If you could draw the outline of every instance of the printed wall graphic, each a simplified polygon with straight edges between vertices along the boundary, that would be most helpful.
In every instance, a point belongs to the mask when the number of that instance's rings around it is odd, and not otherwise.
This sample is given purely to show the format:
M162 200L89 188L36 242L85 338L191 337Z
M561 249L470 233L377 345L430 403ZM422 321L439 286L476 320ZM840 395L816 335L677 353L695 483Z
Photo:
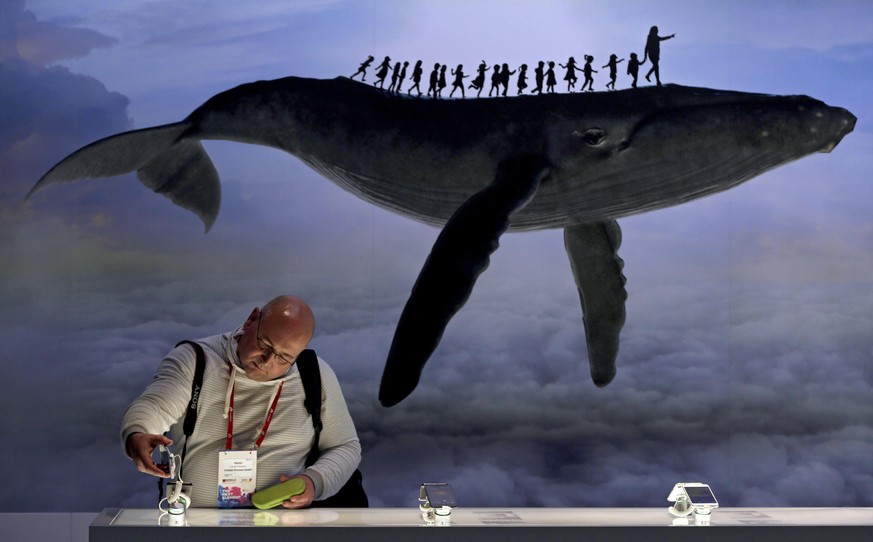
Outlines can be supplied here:
M118 443L119 418L176 341L227 331L276 294L291 293L307 300L317 315L315 347L337 372L363 444L363 470L371 506L416 506L421 481L451 482L461 506L664 506L673 483L692 480L710 483L722 506L872 506L873 408L873 189L870 184L871 51L869 2L707 2L628 2L622 12L611 2L554 2L534 8L529 2L214 2L161 7L140 0L55 2L18 0L2 7L0 162L0 313L3 325L0 357L8 368L0 394L2 457L19 465L7 475L12 489L50 483L57 489L38 503L5 491L1 511L82 511L154 505L154 481L134 471ZM82 179L29 194L41 177L59 163L39 186Z

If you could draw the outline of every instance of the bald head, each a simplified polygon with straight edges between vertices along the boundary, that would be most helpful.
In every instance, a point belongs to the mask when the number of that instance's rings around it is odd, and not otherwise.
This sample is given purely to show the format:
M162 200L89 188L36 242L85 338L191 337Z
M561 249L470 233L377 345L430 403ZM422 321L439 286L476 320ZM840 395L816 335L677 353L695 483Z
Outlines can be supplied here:
M302 343L301 351L307 345L313 336L315 324L314 314L311 309L302 299L288 295L282 295L268 302L261 310L262 325L276 329L283 336L277 337L277 341L285 342L290 340L296 343Z
M237 351L242 367L249 378L259 381L271 380L284 376L293 360L306 348L314 333L315 322L313 312L303 300L293 296L284 295L273 299L261 308L255 308L243 325L243 333L238 340Z

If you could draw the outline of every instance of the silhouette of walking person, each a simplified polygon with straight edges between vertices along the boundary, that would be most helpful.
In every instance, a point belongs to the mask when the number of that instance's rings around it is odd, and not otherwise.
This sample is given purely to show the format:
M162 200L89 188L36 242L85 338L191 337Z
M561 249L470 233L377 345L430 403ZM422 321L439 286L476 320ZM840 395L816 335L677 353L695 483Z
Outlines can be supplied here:
M409 94L411 95L413 90L417 90L418 96L421 96L420 84L422 75L423 75L422 60L418 60L415 65L413 71L412 77L413 85L409 90Z
M638 76L639 66L643 64L644 61L639 61L637 54L635 52L631 52L627 68L627 73L632 76L632 88L636 88Z
M355 75L362 74L362 81L365 81L366 75L366 69L371 65L375 58L371 55L368 55L368 58L362 63L360 65L357 71L352 75L350 79L354 79Z
M469 77L463 74L463 65L459 64L457 69L451 71L451 73L455 78L453 84L453 88L450 94L450 98L452 97L454 92L459 88L462 94L462 98L465 98L464 86L463 79Z
M625 59L618 60L616 54L611 54L609 62L601 68L610 68L610 81L605 87L609 89L615 90L615 85L617 74L617 64L623 62Z
M495 63L491 77L491 85L488 96L491 97L493 92L496 90L499 98L500 90L500 66Z
M658 35L658 26L652 26L650 30L645 48L643 63L648 58L652 61L652 66L646 76L646 80L650 82L650 76L655 73L657 86L661 86L659 74L660 46L660 42L674 38L676 34L675 33L668 36L662 37Z
M392 72L391 81L388 90L389 93L393 93L396 89L401 67L401 62L398 61L395 65Z
M592 73L598 73L598 71L593 69L592 64L594 57L590 55L585 55L586 63L583 70L585 76L585 80L580 90L584 91L587 84L589 92L593 91L593 78Z
M439 63L435 63L433 71L430 73L429 86L427 93L428 97L429 96L433 95L434 98L438 97L437 94L437 88L439 81L439 71L440 65Z
M504 63L500 75L500 83L503 88L502 96L506 97L511 75L515 74L517 70L510 71L508 64Z
M575 60L573 56L570 56L566 65L560 64L559 65L567 70L564 78L568 83L567 91L570 92L575 88L575 84L577 80L576 71L578 68Z
M535 71L535 87L532 91L531 94L537 93L542 94L544 78L544 67L545 63L543 61L539 61L537 66L534 71Z
M397 85L395 89L395 93L400 93L402 89L401 88L406 76L409 63L408 61L404 61L401 71L399 76Z
M437 91L437 97L441 99L441 92L447 85L446 77L446 73L447 65L441 65L440 70L438 86Z
M382 63L379 65L377 75L376 73L377 81L373 83L374 86L379 85L381 90L383 89L384 81L390 69L390 62L391 60L389 56L386 56Z
M546 87L547 93L554 93L554 88L556 84L556 77L554 71L555 62L551 60L548 64L548 69L546 73Z
M517 81L517 94L519 95L523 94L524 89L528 87L527 80L527 71L528 67L527 64L523 64L518 68L519 75Z
M471 83L468 88L477 89L477 98L481 93L482 89L484 88L485 82L486 74L488 67L487 63L483 60L478 67L478 72L476 77Z

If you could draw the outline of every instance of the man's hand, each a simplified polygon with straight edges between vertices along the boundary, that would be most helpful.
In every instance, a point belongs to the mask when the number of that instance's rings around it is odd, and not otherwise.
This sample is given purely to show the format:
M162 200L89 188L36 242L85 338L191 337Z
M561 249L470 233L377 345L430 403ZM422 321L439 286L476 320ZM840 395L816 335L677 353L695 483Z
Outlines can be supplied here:
M314 484L308 476L302 475L293 476L293 477L282 475L280 477L280 482L284 482L293 478L300 478L304 480L305 486L304 492L298 495L293 496L288 500L283 502L282 506L289 509L298 509L307 507L313 502L315 490Z
M163 478L169 478L169 474L157 466L153 461L151 456L153 451L157 446L162 445L167 446L172 445L172 440L163 435L141 433L137 432L129 435L125 443L125 448L128 455L135 463L137 470L144 473Z

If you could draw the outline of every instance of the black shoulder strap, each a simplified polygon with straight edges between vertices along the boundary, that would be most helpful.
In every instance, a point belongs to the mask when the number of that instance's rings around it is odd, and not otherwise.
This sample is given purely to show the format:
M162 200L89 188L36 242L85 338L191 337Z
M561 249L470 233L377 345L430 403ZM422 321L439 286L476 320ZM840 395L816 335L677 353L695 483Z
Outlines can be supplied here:
M305 394L304 406L311 417L315 434L312 446L305 462L307 467L315 463L320 455L319 446L320 433L322 429L321 414L322 391L320 371L316 353L310 349L305 349L300 354L295 362L299 371Z
M192 385L191 398L187 408L183 425L184 436L188 437L192 434L196 424L199 399L201 389L205 370L205 354L200 344L195 341L184 340L177 343L176 347L185 344L190 344L194 349L196 356L196 365Z

